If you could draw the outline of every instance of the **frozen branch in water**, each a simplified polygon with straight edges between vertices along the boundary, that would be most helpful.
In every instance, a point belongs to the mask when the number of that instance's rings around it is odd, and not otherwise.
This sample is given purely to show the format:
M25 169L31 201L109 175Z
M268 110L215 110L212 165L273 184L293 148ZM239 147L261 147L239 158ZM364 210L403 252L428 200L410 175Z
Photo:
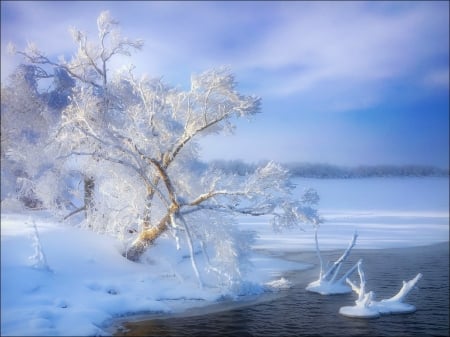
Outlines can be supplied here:
M323 268L323 263L318 243L317 234L317 227L316 229L315 236L316 250L320 263L319 279L309 284L306 288L306 290L319 293L323 295L338 294L347 293L351 292L351 288L344 283L345 279L351 275L356 269L357 265L355 265L351 268L340 278L337 281L336 278L343 264L347 259L352 249L356 243L357 233L355 232L349 245L342 255L335 261L329 269L325 271Z
M397 314L414 312L416 310L415 306L403 302L403 301L422 276L422 273L417 274L413 279L407 282L403 281L403 285L399 292L394 296L388 299L384 299L380 301L375 301L375 293L372 291L366 294L366 285L365 276L362 267L362 262L358 262L358 271L360 279L360 287L356 286L351 280L347 279L347 282L355 293L358 294L358 298L355 302L355 306L349 306L341 307L339 311L341 315L352 317L374 318L378 317L382 314L390 314L395 313Z
M403 281L403 285L399 292L394 296L389 299L384 300L382 301L386 303L389 302L396 302L394 301L402 302L406 297L409 293L415 286L422 276L422 275L423 274L419 273L413 279L407 282Z

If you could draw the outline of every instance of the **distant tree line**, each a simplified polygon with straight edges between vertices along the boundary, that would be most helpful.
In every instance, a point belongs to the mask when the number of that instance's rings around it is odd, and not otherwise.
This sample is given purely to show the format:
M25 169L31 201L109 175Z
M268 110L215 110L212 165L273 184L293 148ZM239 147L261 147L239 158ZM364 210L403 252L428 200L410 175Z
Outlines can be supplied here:
M284 167L290 171L291 175L295 177L314 178L343 178L347 179L354 178L385 177L441 177L450 175L450 170L432 166L418 165L364 165L352 167L348 167L319 163L306 163L292 162L290 163L285 163ZM213 160L210 164L214 167L228 174L246 175L253 172L262 162L256 163L247 163L241 160Z

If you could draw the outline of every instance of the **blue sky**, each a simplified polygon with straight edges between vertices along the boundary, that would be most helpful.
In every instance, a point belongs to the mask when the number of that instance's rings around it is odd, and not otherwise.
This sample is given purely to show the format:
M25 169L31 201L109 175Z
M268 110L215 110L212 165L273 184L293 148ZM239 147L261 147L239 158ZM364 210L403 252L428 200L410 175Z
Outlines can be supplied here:
M2 82L20 59L7 55L6 44L13 41L21 50L31 40L50 56L69 55L75 50L67 28L74 26L95 35L96 18L102 10L108 10L121 24L123 34L129 37L145 39L144 50L119 62L135 64L138 72L162 77L172 85L188 87L191 74L222 65L229 66L236 76L240 92L262 96L262 113L250 121L238 121L235 135L208 136L201 142L203 159L243 159L251 162L266 159L281 161L319 162L342 165L403 164L421 164L448 167L449 159L449 1L338 2L250 1L147 2L93 1L47 2L1 1L1 52Z

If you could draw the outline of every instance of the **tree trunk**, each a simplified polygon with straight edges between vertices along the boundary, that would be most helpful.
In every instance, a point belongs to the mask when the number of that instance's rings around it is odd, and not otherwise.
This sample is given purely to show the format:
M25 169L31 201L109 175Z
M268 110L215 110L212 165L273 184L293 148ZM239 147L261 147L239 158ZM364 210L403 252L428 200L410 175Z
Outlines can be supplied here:
M84 177L84 203L85 217L87 221L89 217L89 216L92 211L94 203L94 195L95 181L93 177L85 176Z
M143 222L142 231L137 238L127 250L124 254L126 258L132 261L138 261L149 245L151 245L160 235L166 231L173 215L179 211L180 207L176 197L174 187L166 171L166 168L158 161L151 158L147 158L149 162L156 168L158 175L155 179L154 183L155 187L161 179L167 189L171 203L170 207L168 207L166 215L161 219L158 225L154 227L150 227L150 207L155 191L151 186L147 186L147 203L148 207L144 215Z
M155 191L151 186L147 186L147 192L145 209L142 223L142 227L144 231L150 228L151 228L151 208ZM158 181L154 181L155 185Z
M162 234L168 229L168 225L170 218L171 213L169 212L162 218L158 226L153 227L143 230L132 244L123 255L129 260L134 261L138 261L147 248Z
M89 222L89 217L93 212L94 200L95 178L91 177L85 175L83 179L84 179L84 205L79 208L74 210L64 217L64 221L65 220L74 215L79 213L80 212L84 211L85 215L85 219L89 227L91 228L91 224Z

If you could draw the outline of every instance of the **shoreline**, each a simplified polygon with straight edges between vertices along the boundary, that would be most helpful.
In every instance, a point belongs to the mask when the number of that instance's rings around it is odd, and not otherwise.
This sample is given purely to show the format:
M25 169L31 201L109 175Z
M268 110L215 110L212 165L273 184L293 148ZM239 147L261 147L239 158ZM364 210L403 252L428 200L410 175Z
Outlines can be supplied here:
M250 295L244 299L220 301L190 308L177 312L170 313L166 312L144 312L113 318L108 326L105 330L115 336L123 336L124 332L128 331L127 325L130 326L137 325L144 322L155 320L164 320L174 318L180 318L200 316L232 310L263 303L269 301L285 296L283 289L272 292L267 292L257 295ZM272 257L308 264L312 266L305 269L299 270L288 270L284 272L282 277L288 278L292 283L291 287L303 287L310 282L316 279L319 265L316 251L294 251L276 252L269 250L258 250L258 253L262 253ZM390 248L364 249L353 249L349 258L349 263L353 263L362 256L363 260L371 256L389 255L391 254L403 256L405 257L426 252L426 254L431 254L439 252L446 252L448 257L449 241L417 246ZM328 259L333 260L341 255L345 249L337 249L320 251L325 263ZM410 275L398 275L399 279L407 279ZM366 268L370 273L370 263ZM400 282L399 284L394 287L401 286Z

